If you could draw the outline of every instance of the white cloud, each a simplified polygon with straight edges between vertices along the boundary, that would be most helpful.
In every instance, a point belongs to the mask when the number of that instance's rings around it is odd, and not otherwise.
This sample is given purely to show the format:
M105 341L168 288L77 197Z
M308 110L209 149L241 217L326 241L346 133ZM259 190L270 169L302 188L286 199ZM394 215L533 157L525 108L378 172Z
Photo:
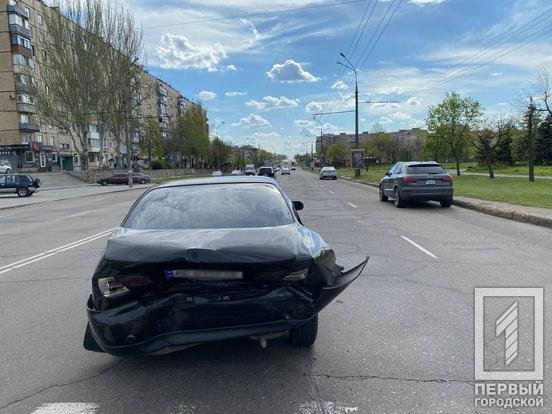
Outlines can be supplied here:
M319 80L319 79L303 69L300 63L298 63L291 59L287 59L283 64L274 64L270 70L266 72L269 78L276 81L291 83L302 82L315 82Z
M232 126L236 126L257 127L270 127L271 123L267 120L261 116L256 114L251 113L249 116L240 119L239 122L233 123Z
M344 82L340 80L338 81L336 81L331 87L331 89L338 90L344 90L348 89L348 85Z
M502 76L504 74L501 72L493 72L489 74L494 77Z
M217 70L217 66L221 60L226 57L226 53L220 44L216 43L203 46L193 45L186 36L169 33L162 34L160 45L157 50L157 54L161 61L160 66L165 69L204 69L212 71Z
M247 106L252 107L258 110L269 110L278 108L293 107L297 107L300 101L297 99L291 99L284 96L276 97L268 96L264 96L261 101L251 100L246 103Z
M198 93L199 100L206 101L214 100L217 96L217 95L215 92L203 90Z
M410 106L417 106L421 105L421 100L418 98L414 96L412 96L406 100L406 104Z
M432 4L439 4L444 2L446 0L410 0L410 3L423 6L423 5Z
M312 113L318 113L322 111L322 104L318 102L312 101L308 103L305 108L307 112Z
M225 66L225 70L230 71L237 71L237 69L235 65L232 64Z
M247 93L248 92L238 91L229 91L225 93L225 96L231 97L242 96L246 95Z

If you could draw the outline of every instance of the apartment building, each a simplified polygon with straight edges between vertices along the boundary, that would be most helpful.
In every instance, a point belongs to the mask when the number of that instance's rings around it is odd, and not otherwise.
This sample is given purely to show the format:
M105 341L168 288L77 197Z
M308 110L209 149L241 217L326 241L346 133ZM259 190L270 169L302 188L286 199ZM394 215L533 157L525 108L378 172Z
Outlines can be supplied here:
M40 118L39 109L31 93L32 87L44 88L44 92L48 93L47 84L41 79L39 67L49 59L43 45L47 38L45 16L57 10L45 4L43 0L0 0L0 162L9 162L16 171L33 171L78 170L81 166L78 151L68 133L45 120ZM137 154L138 144L143 135L143 120L149 118L157 119L163 137L167 137L170 120L194 104L183 96L179 91L144 70L140 78L140 96L134 97L140 102L134 114L138 120L131 131L132 153ZM89 127L89 165L93 167L122 165L122 160L117 159L118 152L124 156L128 151L124 143L117 152L116 140L107 134L100 136L102 130L92 123ZM124 138L119 142L127 142Z

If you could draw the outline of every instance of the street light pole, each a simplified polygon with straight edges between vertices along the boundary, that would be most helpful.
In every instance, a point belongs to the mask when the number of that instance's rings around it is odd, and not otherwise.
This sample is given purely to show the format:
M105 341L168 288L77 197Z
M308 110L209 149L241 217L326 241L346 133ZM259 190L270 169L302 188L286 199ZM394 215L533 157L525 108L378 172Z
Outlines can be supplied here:
M320 155L322 162L322 166L324 166L324 159L323 140L323 125L321 120L316 117L316 113L314 116L313 114L313 119L317 121L320 125Z
M337 64L341 65L353 71L355 75L355 149L359 149L359 144L358 121L359 117L358 110L358 70L341 51L340 56L345 59L348 64L343 63L338 61ZM355 177L360 177L360 168L355 168Z
M225 121L221 121L219 125L216 127L215 131L215 135L218 140L219 138L218 131L221 126L225 124ZM221 168L220 163L221 163L220 154L220 145L217 150L217 158L218 166L219 170Z

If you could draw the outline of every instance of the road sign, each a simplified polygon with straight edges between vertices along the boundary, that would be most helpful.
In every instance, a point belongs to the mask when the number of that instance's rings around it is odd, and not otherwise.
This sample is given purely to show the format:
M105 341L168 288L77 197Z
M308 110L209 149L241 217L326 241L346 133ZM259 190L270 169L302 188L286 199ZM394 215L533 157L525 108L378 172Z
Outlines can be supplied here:
M362 149L352 149L351 152L352 167L356 169L362 169L364 166L364 150Z

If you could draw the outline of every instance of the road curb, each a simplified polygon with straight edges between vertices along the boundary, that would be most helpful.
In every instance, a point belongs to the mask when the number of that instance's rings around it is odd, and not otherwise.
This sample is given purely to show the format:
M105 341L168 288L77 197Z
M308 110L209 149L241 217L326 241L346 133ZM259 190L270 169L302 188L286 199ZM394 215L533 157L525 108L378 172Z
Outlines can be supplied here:
M454 205L463 208L468 209L489 215L514 221L536 225L544 227L552 228L552 218L545 217L535 214L512 209L505 208L490 204L486 204L485 200L477 201L468 200L464 198L456 198L452 201ZM378 185L374 183L367 183L349 178L340 176L339 178L349 182L361 184L375 188L378 188Z

